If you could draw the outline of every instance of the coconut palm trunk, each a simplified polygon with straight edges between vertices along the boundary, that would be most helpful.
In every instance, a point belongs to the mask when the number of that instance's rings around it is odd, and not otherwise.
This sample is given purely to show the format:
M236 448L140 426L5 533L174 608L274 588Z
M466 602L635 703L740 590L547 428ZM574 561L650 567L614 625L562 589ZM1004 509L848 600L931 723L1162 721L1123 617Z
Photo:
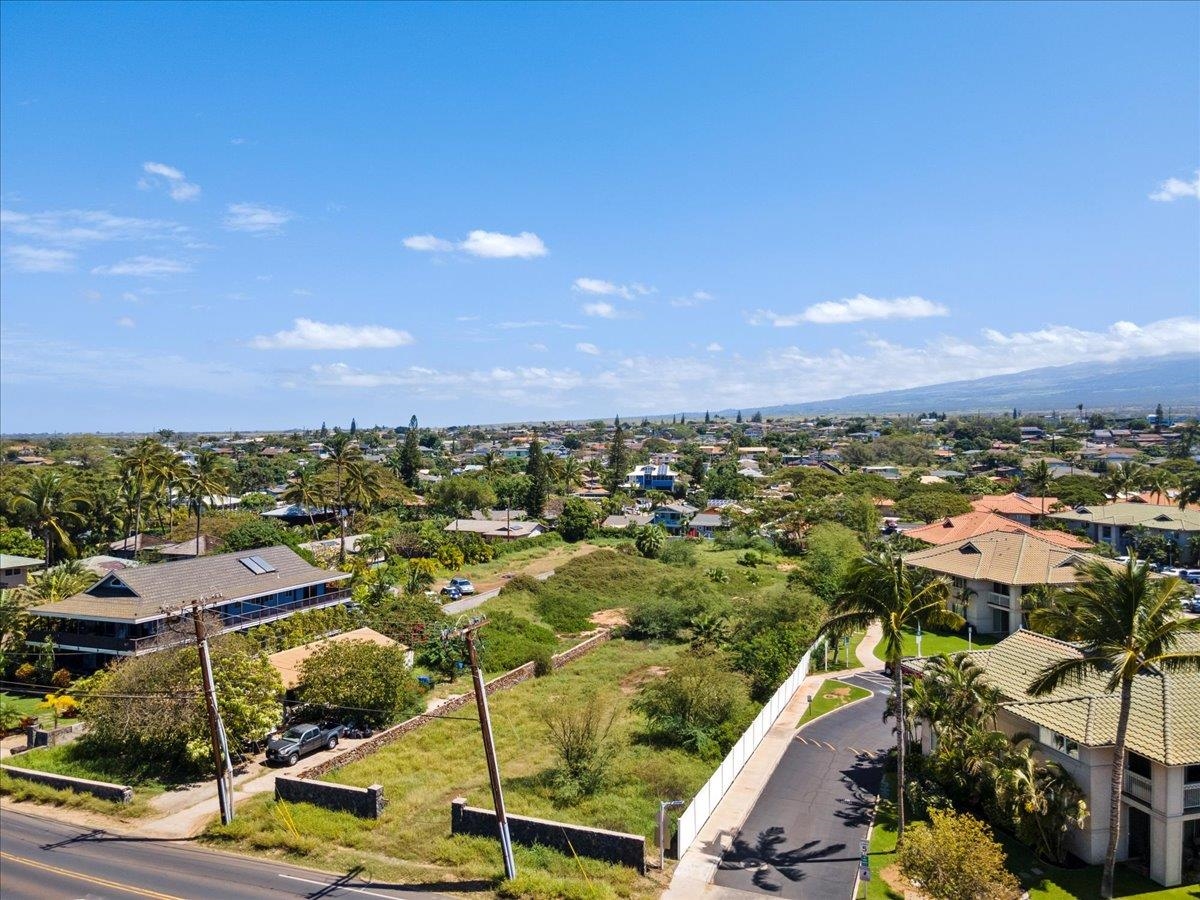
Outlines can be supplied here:
M907 735L903 677L901 659L897 658L892 660L894 687L897 700L897 729L898 733L897 746L897 765L896 800L898 847L904 833L906 820L905 803L905 765L907 749Z
M1112 767L1109 818L1109 835L1101 883L1101 897L1106 899L1114 897L1115 864L1120 834L1121 808L1123 791L1127 733L1132 701L1132 679L1126 678L1122 680L1120 704Z

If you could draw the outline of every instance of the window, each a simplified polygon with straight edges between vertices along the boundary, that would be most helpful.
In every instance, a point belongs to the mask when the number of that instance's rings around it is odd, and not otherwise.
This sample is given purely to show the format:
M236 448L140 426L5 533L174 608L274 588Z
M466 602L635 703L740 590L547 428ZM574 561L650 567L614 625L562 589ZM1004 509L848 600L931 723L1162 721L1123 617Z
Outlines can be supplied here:
M1192 765L1185 767L1185 783L1190 784L1200 782L1200 765Z
M1129 751L1128 755L1127 766L1128 771L1145 778L1151 778L1151 764L1150 760L1135 753Z
M1006 596L1010 596L1010 589L1009 585L993 582L992 587L992 592L999 595Z
M1079 746L1076 741L1054 730L1041 725L1040 730L1040 740L1042 744L1070 757L1079 759Z

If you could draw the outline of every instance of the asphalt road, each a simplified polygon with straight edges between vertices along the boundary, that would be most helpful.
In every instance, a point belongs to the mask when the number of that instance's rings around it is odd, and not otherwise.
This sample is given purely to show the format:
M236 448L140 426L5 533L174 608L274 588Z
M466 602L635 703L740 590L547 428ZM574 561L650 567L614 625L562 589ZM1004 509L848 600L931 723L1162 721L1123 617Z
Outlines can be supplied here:
M890 724L881 721L889 684L883 677L871 674L841 679L874 691L874 696L841 710L827 714L801 730L786 751L730 848L723 856L713 882L718 886L778 897L811 900L839 900L850 896L859 858L859 842L866 839L870 810L882 777L882 757L894 742Z
M323 900L437 898L431 889L463 889L464 885L393 885L370 883L351 874L343 877L263 860L210 851L187 841L140 838L87 829L6 809L0 816L0 895L6 900L107 900L113 898L148 897L158 900L254 900L258 898L319 898Z

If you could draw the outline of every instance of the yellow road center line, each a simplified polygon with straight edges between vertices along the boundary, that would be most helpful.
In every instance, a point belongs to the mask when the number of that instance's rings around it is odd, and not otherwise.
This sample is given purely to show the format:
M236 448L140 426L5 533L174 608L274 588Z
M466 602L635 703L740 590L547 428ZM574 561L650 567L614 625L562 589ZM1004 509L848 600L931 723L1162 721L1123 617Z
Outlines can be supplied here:
M128 893L160 900L183 900L176 897L151 890L137 887L84 874L0 851L0 859L9 860L70 878L101 886L108 887Z

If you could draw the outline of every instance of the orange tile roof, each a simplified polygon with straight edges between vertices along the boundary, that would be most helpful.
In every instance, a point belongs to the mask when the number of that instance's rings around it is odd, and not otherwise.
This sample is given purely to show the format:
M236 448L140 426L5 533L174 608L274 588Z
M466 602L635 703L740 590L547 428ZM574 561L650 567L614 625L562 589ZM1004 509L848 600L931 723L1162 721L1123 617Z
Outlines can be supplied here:
M1043 501L1045 510L1048 514L1059 501L1056 497L1030 497L1016 492L1012 492L1007 494L994 496L985 496L973 501L971 506L978 511L992 511L1009 515L1015 514L1022 515L1042 515Z
M993 532L1028 535L1039 538L1058 547L1068 549L1086 549L1092 544L1066 532L1034 529L1014 521L992 511L975 510L975 511L904 532L906 537L912 537L938 546Z

